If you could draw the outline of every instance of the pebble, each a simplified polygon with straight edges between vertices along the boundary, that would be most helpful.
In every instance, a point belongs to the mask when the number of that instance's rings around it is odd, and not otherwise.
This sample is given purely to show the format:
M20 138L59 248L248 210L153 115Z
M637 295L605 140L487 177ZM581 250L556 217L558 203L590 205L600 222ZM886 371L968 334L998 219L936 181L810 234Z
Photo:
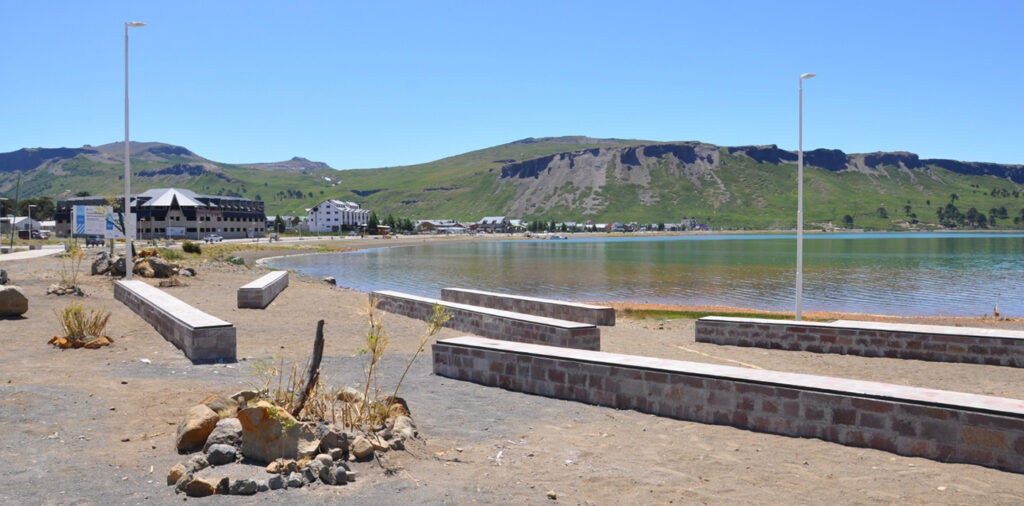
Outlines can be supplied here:
M230 495L252 495L257 493L259 488L257 483L253 480L249 479L241 479L231 482L229 489Z
M268 481L268 485L270 490L286 489L288 485L287 480L283 475L278 474L271 477Z

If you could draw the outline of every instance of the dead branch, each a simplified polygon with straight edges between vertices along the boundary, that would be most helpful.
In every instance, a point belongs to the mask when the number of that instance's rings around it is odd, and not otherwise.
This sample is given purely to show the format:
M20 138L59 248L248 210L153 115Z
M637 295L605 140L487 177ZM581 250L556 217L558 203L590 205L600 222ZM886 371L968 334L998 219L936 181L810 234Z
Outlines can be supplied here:
M313 348L313 352L307 373L303 388L295 398L290 413L293 417L298 418L299 414L302 410L308 397L318 380L324 345L324 337L323 332L324 320L318 320L316 334Z

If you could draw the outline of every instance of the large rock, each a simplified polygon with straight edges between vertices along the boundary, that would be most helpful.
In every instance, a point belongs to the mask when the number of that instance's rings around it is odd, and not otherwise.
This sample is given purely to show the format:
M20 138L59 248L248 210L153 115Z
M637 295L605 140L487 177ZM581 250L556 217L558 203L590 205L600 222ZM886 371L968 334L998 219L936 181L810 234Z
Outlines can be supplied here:
M28 299L26 294L20 287L12 285L0 286L0 317L11 316L18 316L24 314L28 309Z
M348 433L344 431L339 427L333 424L324 423L317 427L317 436L320 440L320 448L323 453L328 453L333 449L339 449L344 452L348 451L349 447L349 443L352 438Z
M374 448L371 442L366 438L362 436L357 436L352 442L350 448L351 454L357 459L366 459L374 454Z
M413 439L417 434L415 425L411 418L404 416L399 416L391 419L391 429L392 433L405 439Z
M91 275L101 275L109 271L111 266L109 254L105 251L101 251L96 257L91 266Z
M8 274L6 270L0 269L0 285L5 285L9 282Z
M109 267L109 273L114 277L122 277L126 274L125 265L125 261L124 257L119 257L116 261L112 262Z
M208 437L203 450L208 451L213 444L222 444L236 446L241 445L242 431L242 426L238 419L233 418L224 418L218 421L214 429Z
M177 428L176 447L180 453L203 448L208 437L212 432L220 418L214 411L205 405L199 404L191 408L184 419Z
M215 444L209 447L207 455L208 462L212 465L222 465L231 463L235 461L237 454L236 449L234 446L223 444Z
M258 493L258 486L255 480L248 479L240 479L231 482L229 490L230 495L252 495Z
M198 403L205 405L217 413L222 418L233 417L237 414L238 404L237 402L222 395L212 394Z
M153 272L155 277L160 278L168 278L174 274L174 265L161 258L153 256L148 259L149 265Z
M182 464L178 463L170 469L167 478L167 485L172 485L176 484L181 477L185 475L187 471L186 467Z
M217 483L209 480L198 478L193 478L184 485L183 490L189 497L205 497L216 494L217 489Z
M298 422L285 411L265 401L260 401L256 405L239 411L238 418L242 427L242 452L246 458L267 464L279 458L299 459L313 456L318 452L320 441L316 436L315 429L311 424Z

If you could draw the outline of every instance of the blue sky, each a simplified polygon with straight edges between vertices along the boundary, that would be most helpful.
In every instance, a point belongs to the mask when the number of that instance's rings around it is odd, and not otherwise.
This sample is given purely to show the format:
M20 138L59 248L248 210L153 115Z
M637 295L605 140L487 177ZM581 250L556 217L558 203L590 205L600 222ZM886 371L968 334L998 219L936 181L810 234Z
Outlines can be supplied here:
M0 0L0 153L26 147L78 146L123 140L123 22L136 19L149 25L131 30L131 139L181 144L208 158L231 163L277 161L300 155L342 169L415 164L532 136L580 135L657 140L698 140L723 145L772 144L797 149L797 77L805 71L819 74L805 84L804 149L824 147L853 152L906 150L925 157L1024 164L1024 30L1024 1L763 2L531 1L519 2L226 2L30 2Z

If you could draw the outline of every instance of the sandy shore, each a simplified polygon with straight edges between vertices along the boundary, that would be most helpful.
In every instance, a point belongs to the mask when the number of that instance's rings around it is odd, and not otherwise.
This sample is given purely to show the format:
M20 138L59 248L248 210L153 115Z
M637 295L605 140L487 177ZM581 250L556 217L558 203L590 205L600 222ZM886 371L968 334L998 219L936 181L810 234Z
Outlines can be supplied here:
M637 503L955 503L1018 504L1024 501L1024 482L1019 475L968 465L942 463L820 441L762 434L722 426L706 425L504 391L432 376L428 356L416 363L403 389L423 438L406 451L386 454L383 468L366 465L358 482L346 487L321 486L260 494L259 500L274 503L328 504L343 500L365 504L548 503L547 490L557 491L559 503L582 504ZM167 469L183 458L173 451L174 430L187 408L209 393L228 394L255 381L249 366L256 359L306 360L317 319L326 320L325 375L333 385L356 383L363 373L356 351L364 340L366 294L330 286L305 276L291 276L291 286L263 311L235 308L235 289L260 275L260 269L221 262L198 263L199 276L168 292L238 326L238 363L196 366L113 297L110 277L80 276L87 307L104 307L112 313L107 332L116 342L102 350L56 350L45 343L59 329L54 312L73 300L45 295L46 287L60 278L61 258L39 258L0 264L30 296L30 308L23 319L0 320L0 482L0 504L78 504L181 503L164 481ZM601 330L604 351L852 378L1019 398L1024 369L728 347L693 342L693 321L620 318L617 326ZM368 239L329 241L287 249L265 245L232 253L251 263L269 256L419 243L416 237L388 241ZM391 356L386 369L392 379L416 344L424 323L387 314ZM1019 320L901 318L915 322L1024 328ZM215 497L210 503L252 501L235 497ZM444 329L439 338L460 335Z

